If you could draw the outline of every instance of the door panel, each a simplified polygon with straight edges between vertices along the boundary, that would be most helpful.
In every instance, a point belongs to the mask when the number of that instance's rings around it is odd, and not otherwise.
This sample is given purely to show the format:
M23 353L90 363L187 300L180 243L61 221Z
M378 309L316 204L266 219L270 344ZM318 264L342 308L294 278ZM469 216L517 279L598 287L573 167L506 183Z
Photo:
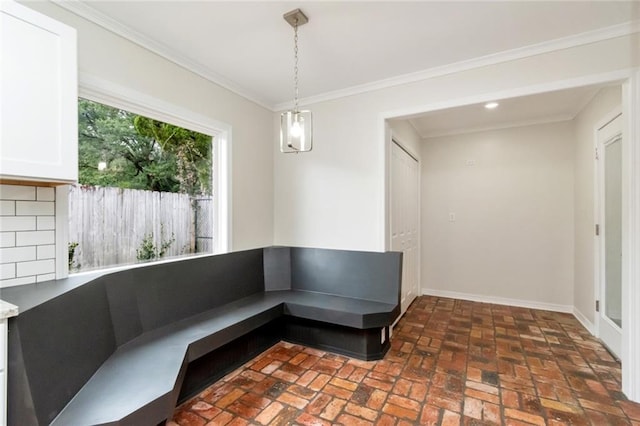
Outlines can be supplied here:
M390 198L391 250L403 252L401 304L403 314L414 299L418 294L419 282L419 162L394 142L392 147L390 179Z

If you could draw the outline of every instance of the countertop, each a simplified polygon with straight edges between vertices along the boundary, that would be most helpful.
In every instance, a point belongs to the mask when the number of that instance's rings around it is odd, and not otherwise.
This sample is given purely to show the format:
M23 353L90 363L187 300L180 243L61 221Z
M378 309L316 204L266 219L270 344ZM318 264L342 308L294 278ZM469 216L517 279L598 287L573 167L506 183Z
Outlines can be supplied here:
M0 319L3 319L11 317L18 315L18 306L12 304L4 301L0 299Z

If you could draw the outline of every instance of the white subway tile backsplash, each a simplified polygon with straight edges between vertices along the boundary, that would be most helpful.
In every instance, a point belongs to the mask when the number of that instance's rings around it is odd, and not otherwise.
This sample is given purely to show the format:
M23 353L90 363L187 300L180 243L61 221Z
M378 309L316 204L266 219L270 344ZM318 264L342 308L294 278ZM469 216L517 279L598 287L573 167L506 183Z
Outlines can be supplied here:
M36 187L32 186L10 185L2 184L0 187L0 199L7 200L36 200Z
M0 264L0 279L4 280L5 279L10 279L15 278L16 274L15 267L15 263L10 263L6 264Z
M6 280L4 280L0 281L0 288L6 287L10 287L19 285L23 285L33 283L37 282L36 281L36 277L34 276L28 276L30 277L25 277Z
M36 230L36 220L35 216L27 216L23 217L11 216L0 216L0 230L4 232L9 231L27 231Z
M15 245L15 232L0 232L0 248L10 247L14 247Z
M37 258L38 260L47 259L51 259L55 258L55 245L53 244L51 245L43 245L37 246Z
M40 282L54 280L56 279L56 275L55 273L52 273L48 274L38 275L36 278L36 282Z
M55 188L49 187L10 185L0 184L0 288L53 280L56 278L55 269L56 246L55 241Z
M41 260L26 262L18 262L16 265L16 277L22 277L43 274L55 273L55 259L49 259L47 260Z
M38 216L37 219L37 230L54 230L55 228L55 217L51 216Z
M4 264L5 263L17 262L26 261L36 260L36 246L31 246L29 247L22 247L4 248L0 249L0 263Z
M16 232L16 245L19 246L42 245L49 244L55 244L55 231L27 231L23 232Z
M55 203L50 201L16 201L16 216L53 216L55 213Z
M37 187L37 200L40 201L54 201L55 199L55 189L50 187Z
M3 216L14 216L15 214L15 203L17 202L10 200L1 200L0 203L0 215Z

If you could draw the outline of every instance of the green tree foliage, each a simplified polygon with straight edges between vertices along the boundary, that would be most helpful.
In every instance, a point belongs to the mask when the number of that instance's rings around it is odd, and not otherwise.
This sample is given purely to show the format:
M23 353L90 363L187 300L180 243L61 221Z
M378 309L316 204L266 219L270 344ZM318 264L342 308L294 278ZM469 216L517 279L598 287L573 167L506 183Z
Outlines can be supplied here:
M134 127L140 135L150 138L158 144L163 152L169 153L175 157L177 173L177 178L180 184L180 192L192 194L202 193L211 194L211 137L200 133L137 115L134 119Z
M183 192L191 195L202 194L211 194L211 137L200 133L147 118L129 112L86 100L79 99L79 180L82 185L106 186L167 192ZM102 162L106 163L104 170L99 170L98 164Z

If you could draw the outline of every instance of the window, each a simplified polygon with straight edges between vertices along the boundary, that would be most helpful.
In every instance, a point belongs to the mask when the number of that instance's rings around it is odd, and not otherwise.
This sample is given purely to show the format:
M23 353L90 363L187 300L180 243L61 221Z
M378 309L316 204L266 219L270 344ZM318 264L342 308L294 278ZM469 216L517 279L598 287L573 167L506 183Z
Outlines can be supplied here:
M79 184L69 189L69 232L68 251L70 272L78 272L173 257L220 251L222 232L216 236L220 203L214 199L215 176L221 176L214 165L214 147L218 137L134 113L130 111L81 98L78 103Z

